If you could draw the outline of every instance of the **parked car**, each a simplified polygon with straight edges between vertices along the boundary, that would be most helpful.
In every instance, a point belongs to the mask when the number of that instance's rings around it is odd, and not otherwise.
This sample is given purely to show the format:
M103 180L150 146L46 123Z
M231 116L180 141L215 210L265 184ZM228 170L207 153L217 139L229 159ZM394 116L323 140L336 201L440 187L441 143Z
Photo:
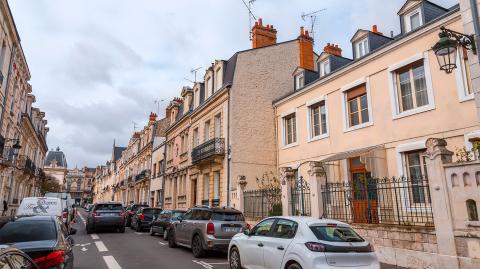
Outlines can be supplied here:
M125 209L126 213L125 218L125 226L128 227L131 225L131 221L134 214L135 215L138 210L143 207L149 207L148 205L144 204L132 204L126 207L128 208Z
M379 269L380 265L371 244L358 235L349 225L338 221L327 219L317 219L309 217L273 217L262 220L251 230L247 230L234 236L229 244L228 260L231 269L250 268L287 269L316 268L338 268L338 267Z
M119 202L103 202L99 203L95 203L92 209L87 216L86 232L89 234L96 231L99 228L105 228L118 229L119 232L124 233L125 229L124 222L125 224L125 212L121 203Z
M158 217L154 219L150 228L150 235L161 234L165 240L168 238L168 233L172 226L174 222L178 222L178 217L182 216L186 211L184 210L165 210L160 213Z
M179 222L174 222L168 234L168 243L169 247L175 247L178 245L191 248L194 256L198 258L205 256L206 252L211 250L226 251L232 237L236 234L247 228L243 214L239 211L231 208L209 207L202 206L189 209L184 215L178 218Z
M59 198L53 197L27 197L22 200L18 209L16 212L16 216L34 216L38 215L51 216L57 216L61 218L65 225L69 228L71 227L70 222L68 216L68 212L65 206L65 202Z
M150 229L153 219L161 213L162 209L161 208L143 207L145 208L140 208L132 218L131 223L131 228L137 230L135 231L140 232L146 229Z
M33 260L26 254L22 251L13 247L6 245L0 245L0 268L5 269L3 268L14 269L39 269Z
M68 220L68 222L73 222L76 216L76 211L74 208L74 199L71 198L71 194L70 193L62 192L48 192L43 196L53 198L57 198L61 199L62 203L63 213L64 218Z
M67 230L61 219L55 216L32 216L30 217L20 217L13 219L4 225L0 230L0 244L10 244L26 253L36 263L39 268L60 269L72 269L74 260L73 247L74 242L71 236L76 233L76 229Z
M93 206L93 204L87 204L85 210L86 208L86 212L90 212L92 210Z

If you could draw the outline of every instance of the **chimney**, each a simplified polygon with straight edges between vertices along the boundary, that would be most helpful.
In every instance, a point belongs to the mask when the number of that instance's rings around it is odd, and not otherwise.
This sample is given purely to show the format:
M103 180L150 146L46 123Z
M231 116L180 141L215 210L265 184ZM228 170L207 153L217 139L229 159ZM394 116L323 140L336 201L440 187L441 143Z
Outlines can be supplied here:
M151 124L155 123L157 116L157 114L153 112L151 112L149 118L149 124Z
M277 35L277 30L273 28L273 25L269 25L263 26L261 17L255 22L255 24L252 29L252 46L254 49L272 45L276 44L277 38L276 33Z
M303 68L304 69L314 71L314 59L313 44L313 40L314 39L309 36L309 32L304 30L304 29L303 25L300 29L300 34L298 38L299 44L300 62L299 67Z
M380 35L382 35L384 34L380 32L379 33L378 28L376 24L372 26L372 32Z
M338 47L338 45L327 43L327 44L324 48L324 52L329 54L339 56L341 57L342 55L342 49Z

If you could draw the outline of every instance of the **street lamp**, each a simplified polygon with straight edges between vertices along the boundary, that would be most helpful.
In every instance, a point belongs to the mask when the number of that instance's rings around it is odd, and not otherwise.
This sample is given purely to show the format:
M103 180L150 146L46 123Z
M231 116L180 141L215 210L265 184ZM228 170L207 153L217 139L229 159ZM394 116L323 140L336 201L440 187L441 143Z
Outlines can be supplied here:
M432 48L435 53L438 62L440 67L440 70L444 70L447 74L452 72L457 66L456 62L457 58L457 51L458 45L468 50L472 50L473 54L477 54L475 41L473 35L466 35L452 30L446 29L443 25L440 29L441 31L439 34L440 39Z

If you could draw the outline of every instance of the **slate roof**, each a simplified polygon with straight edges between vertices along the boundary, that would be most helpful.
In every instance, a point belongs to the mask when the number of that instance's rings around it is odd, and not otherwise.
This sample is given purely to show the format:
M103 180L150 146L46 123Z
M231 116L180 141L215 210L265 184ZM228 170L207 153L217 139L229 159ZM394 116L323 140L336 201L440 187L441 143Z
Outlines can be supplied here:
M164 137L166 137L167 130L169 127L169 120L168 118L165 118L158 120L156 125L155 136Z
M56 165L59 167L67 167L66 157L65 156L63 152L59 150L54 150L56 151L49 151L46 158L44 165L46 166L50 166L53 160L56 160Z
M126 150L126 147L120 147L114 146L114 161L116 161L121 158L121 155L124 150Z

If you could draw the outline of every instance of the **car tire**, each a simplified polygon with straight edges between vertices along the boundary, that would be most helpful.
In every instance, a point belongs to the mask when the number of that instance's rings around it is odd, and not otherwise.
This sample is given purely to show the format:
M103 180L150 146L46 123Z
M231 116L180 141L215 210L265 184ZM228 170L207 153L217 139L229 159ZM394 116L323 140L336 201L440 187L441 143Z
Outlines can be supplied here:
M205 256L206 252L206 251L203 247L202 240L200 236L199 235L195 235L192 241L192 245L191 245L193 256L197 258L201 258Z
M137 223L136 226L136 227L135 231L138 232L142 232L141 224Z
M286 268L289 269L302 269L302 267L297 263L295 262L291 264Z
M232 247L229 254L229 263L230 269L242 269L240 256L238 249L236 247Z
M152 227L151 225L149 234L152 236L156 235L155 234L155 232L153 230L153 225Z
M170 232L168 235L168 244L169 248L176 248L177 246L175 238L175 234L174 232Z
M120 227L119 230L120 233L125 233L125 227L123 226L124 227Z

